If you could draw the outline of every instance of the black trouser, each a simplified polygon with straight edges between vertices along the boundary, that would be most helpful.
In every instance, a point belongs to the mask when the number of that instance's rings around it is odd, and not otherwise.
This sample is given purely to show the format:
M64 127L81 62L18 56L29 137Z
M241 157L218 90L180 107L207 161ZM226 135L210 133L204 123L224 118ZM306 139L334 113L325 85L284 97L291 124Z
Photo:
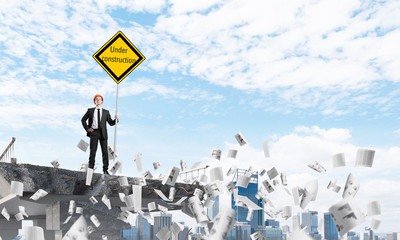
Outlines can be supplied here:
M102 135L100 130L96 129L90 135L90 149L89 164L89 168L94 168L95 162L95 157L97 149L98 143L100 140L100 144L102 152L103 166L103 171L107 171L108 169L109 162L108 158L107 143L107 139L104 139Z

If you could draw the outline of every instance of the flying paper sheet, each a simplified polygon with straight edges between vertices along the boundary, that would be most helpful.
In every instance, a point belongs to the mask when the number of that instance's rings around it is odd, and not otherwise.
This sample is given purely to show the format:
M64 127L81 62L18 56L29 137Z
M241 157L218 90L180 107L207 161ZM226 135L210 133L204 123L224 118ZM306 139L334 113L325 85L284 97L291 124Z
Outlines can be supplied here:
M265 188L268 192L269 193L271 193L276 190L274 188L273 186L268 179L267 179L262 182L262 183Z
M200 177L200 182L204 183L204 184L208 182L208 176L205 174L201 174Z
M335 204L329 208L329 212L331 215L337 229L341 237L347 233L347 232L363 222L364 222L364 217L362 213L356 204L353 198L347 198Z
M69 205L68 214L71 215L74 213L75 208L76 204L74 200L70 200Z
M336 184L337 180L335 179L331 180L330 179L329 185L328 183L327 189L333 188Z
M210 198L214 198L219 195L223 193L222 184L220 181L216 181L211 183L210 183L205 186L204 188L206 193Z
M143 175L144 178L147 179L152 179L153 177L153 176L149 170L147 170Z
M167 203L171 205L182 206L182 203L188 198L186 197L187 196L181 198L181 199L174 203Z
M109 210L111 210L111 205L110 201L106 195L104 194L102 198L102 202L106 205Z
M115 174L122 165L123 164L119 161L114 161L110 168L109 169L109 173L110 171L111 175L115 175Z
M292 207L290 206L286 206L282 208L281 216L286 220L290 217L292 216Z
M355 166L366 167L372 167L373 162L374 158L375 152L374 150L364 149L358 149L356 157L356 161Z
M1 213L9 222L10 216L6 208L4 206Z
M126 204L129 210L133 210L135 212L141 211L142 203L142 186L132 185L132 191L133 193L124 198Z
M203 190L196 188L194 191L193 195L199 197L199 199L201 199L203 194Z
M287 178L286 173L281 173L281 178L282 184L283 186L287 186Z
M27 226L23 228L25 235L25 239L28 240L44 240L44 233L43 228L36 226Z
M152 202L148 203L148 211L150 212L156 210L157 210L157 208L155 202Z
M86 185L89 186L91 185L92 178L94 170L91 168L87 168L86 181Z
M211 168L209 171L210 178L210 182L213 182L217 180L222 181L224 180L223 174L223 170L222 167L214 167L216 168Z
M246 221L251 221L253 217L254 210L250 208L248 209L248 213L246 217Z
M52 164L54 168L58 168L60 165L60 163L58 159L54 160L50 163Z
M266 240L266 239L261 232L262 231L258 231L250 235L251 240Z
M243 175L239 175L236 183L236 186L239 187L247 188L251 178L249 176Z
M265 168L264 170L263 168L262 171L258 174L261 176L263 176L266 172Z
M161 240L168 240L171 236L171 232L169 231L167 226L164 226L156 235L157 238Z
M79 214L83 214L83 208L81 207L76 207L76 213Z
M18 213L15 215L14 216L18 222L19 221L20 221L24 219L24 218L22 214L23 213Z
M318 180L316 179L317 180L313 180L306 183L300 204L301 209L305 209L307 205L308 205L310 201L314 201L316 198L318 191Z
M122 188L123 187L129 186L128 180L126 176L123 176L118 178L119 184Z
M90 218L90 219L92 222L96 227L97 228L102 224L100 222L95 215L92 215Z
M10 193L15 195L20 196L22 197L23 195L23 183L18 181L11 181Z
M267 170L267 174L270 180L271 180L278 176L279 174L276 168L274 167L272 168L268 171Z
M264 154L265 158L269 158L270 156L269 145L267 140L265 140L262 145L263 145Z
M187 170L186 165L186 161L184 160L180 160L180 164L181 168L182 171L186 171Z
M69 215L63 223L64 224L68 223L72 217L72 215Z
M178 236L179 232L183 231L185 227L183 227L185 226L181 224L176 222L173 222L172 227L171 225L171 230L173 235L175 239L178 239Z
M49 193L41 189L40 189L36 191L29 199L36 201L41 198L47 195Z
M237 202L241 202L245 204L247 208L255 210L262 210L262 208L261 207L257 205L247 197L245 196L238 195L236 200Z
M336 186L333 187L332 190L333 191L337 193L340 191L341 187L336 185Z
M273 210L271 209L265 209L264 211L268 216L272 218L276 218L277 217Z
M355 196L360 187L360 185L359 183L351 173L348 176L343 193L342 197L344 198L353 197Z
M170 201L169 198L166 197L162 191L157 189L153 189L157 194L159 196L165 201Z
M240 145L241 146L245 145L247 142L247 141L244 137L242 133L241 134L240 132L236 134L235 137L235 138Z
M196 168L201 164L201 161L197 161L199 162L195 162L191 168L191 169L195 169Z
M345 157L344 153L340 153L333 155L332 161L333 167L334 168L341 167L346 165L345 162Z
M149 224L154 225L154 219L149 215L143 215L141 212L141 216L145 219L146 219L146 220Z
M102 235L102 240L108 240L107 236L106 235Z
M142 154L138 152L134 157L134 162L136 162L137 171L140 172L142 172L143 171L142 166Z
M81 163L80 166L79 171L83 172L87 172L88 164L89 163Z
M221 153L222 153L220 149L211 149L210 157L216 159L216 160L220 160L221 158Z
M164 212L164 214L168 213L168 208L164 206L158 204L157 206L159 211L160 210L163 214Z
M63 239L61 240L73 240L77 239L82 240L87 240L89 236L88 228L87 223L84 217L85 216L80 216L71 227L65 235Z
M220 210L216 217L214 219L214 225L213 225L209 235L208 239L213 240L222 240L226 239L227 235L232 228L236 221L235 218L236 211L231 208L226 208L221 210Z
M154 171L155 170L156 170L161 167L161 163L159 162L153 162Z
M307 166L316 171L320 173L322 172L326 172L326 170L322 165L315 161L316 162L307 165Z
M233 192L235 188L235 185L232 181L226 184L226 189L227 193L233 193Z
M147 185L146 183L146 179L143 177L134 177L133 179L133 183L134 185L143 186Z
M238 166L234 165L232 166L231 166L227 173L227 177L228 176L232 174L234 174L235 170L236 172L237 167Z
M108 155L109 159L114 159L114 153L115 155L115 159L118 158L119 154L118 156L118 152L114 152L113 147L109 146L108 147Z
M92 196L88 199L90 200L92 204L94 204L98 203L98 202L94 196Z
M379 201L374 201L367 204L367 215L370 216L379 215L381 214L381 210L380 203Z
M29 218L29 216L26 212L26 210L24 206L18 206L19 212L24 216L27 218Z
M203 225L209 221L209 219L207 215L204 210L203 206L200 200L197 196L193 196L188 199L188 201L189 207L195 218L198 224Z
M169 198L168 196L169 201L173 201L174 200L175 192L175 188L173 187L171 187L169 193Z
M381 221L376 219L371 219L371 221L370 225L372 229L377 230L379 228Z
M78 144L77 147L83 151L84 152L86 152L87 148L88 148L89 144L82 139L81 139Z
M167 184L166 185L174 186L177 179L179 175L180 171L180 169L176 167L170 165L165 175L164 176L162 183L163 185Z
M238 151L234 149L229 149L228 152L227 157L230 158L236 158L237 154Z

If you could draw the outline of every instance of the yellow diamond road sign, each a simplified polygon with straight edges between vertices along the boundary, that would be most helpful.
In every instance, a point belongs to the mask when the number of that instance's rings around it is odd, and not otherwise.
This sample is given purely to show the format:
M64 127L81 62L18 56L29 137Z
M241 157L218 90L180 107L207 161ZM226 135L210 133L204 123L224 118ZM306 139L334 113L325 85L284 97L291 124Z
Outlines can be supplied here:
M142 62L145 58L140 52L129 40L120 30L118 33L114 35L111 39L94 54L93 57L114 80L118 84Z

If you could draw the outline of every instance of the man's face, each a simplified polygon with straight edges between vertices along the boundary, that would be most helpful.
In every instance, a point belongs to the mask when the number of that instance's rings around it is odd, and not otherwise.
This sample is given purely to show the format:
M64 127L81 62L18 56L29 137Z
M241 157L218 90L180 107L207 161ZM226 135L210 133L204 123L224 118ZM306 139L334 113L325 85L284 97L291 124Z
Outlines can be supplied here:
M97 106L101 106L103 102L101 97L96 97L95 100L95 105Z

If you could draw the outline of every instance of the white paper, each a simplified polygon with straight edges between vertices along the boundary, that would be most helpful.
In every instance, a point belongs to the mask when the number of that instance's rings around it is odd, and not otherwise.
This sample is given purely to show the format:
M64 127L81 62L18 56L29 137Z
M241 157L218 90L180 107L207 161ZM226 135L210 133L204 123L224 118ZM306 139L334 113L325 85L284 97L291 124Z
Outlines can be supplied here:
M171 236L171 232L169 231L167 226L164 226L156 235L157 238L161 240L168 240Z
M70 215L72 215L74 212L76 206L76 202L74 200L70 200L69 204L68 213Z
M48 193L48 192L45 191L41 189L40 189L36 191L29 199L36 201L41 198L49 194Z
M100 222L95 215L92 215L90 218L90 219L92 222L96 227L97 228L102 224Z
M93 227L94 226L89 225L87 228L89 235L93 233L95 230Z
M251 221L253 217L254 210L250 208L248 209L248 213L246 217L246 221Z
M94 204L98 203L98 202L94 196L92 196L88 199L90 200L92 204Z
M376 219L371 219L371 221L370 225L372 229L377 230L379 228L381 221Z
M173 222L172 227L171 225L171 230L174 236L175 235L177 239L179 232L183 231L185 227L183 227L185 226L181 224L176 222Z
M300 195L301 197L300 193L299 188L297 185L296 187L292 188L292 194L294 201L295 206L299 206L300 202Z
M262 231L258 231L250 235L251 240L266 240L266 239L261 232Z
M199 197L199 199L201 199L203 195L204 191L203 193L203 190L196 188L194 191L193 195Z
M187 169L186 165L186 161L184 160L180 160L180 164L181 168L182 171L186 171Z
M282 184L283 186L287 186L287 178L286 173L281 173L280 176L281 174L281 178Z
M1 213L7 220L8 222L10 218L10 216L6 208L4 206Z
M374 150L366 149L358 149L357 153L355 166L358 167L372 167L374 158L375 152Z
M152 179L153 177L153 176L149 170L147 170L143 175L144 178L147 179Z
M262 210L262 208L261 207L257 205L247 197L245 196L238 195L237 198L237 202L241 202L245 204L248 209L250 209L250 208L254 210Z
M278 176L279 174L276 168L274 167L272 168L268 171L267 170L267 174L270 180L271 180Z
M106 235L102 235L102 240L108 240L108 237Z
M18 213L13 216L15 217L17 221L20 221L24 219L23 215L21 214L23 213Z
M179 175L180 171L180 169L176 167L170 165L165 175L164 176L162 183L163 185L167 185L174 186L177 179Z
M86 181L86 185L89 186L91 185L92 178L94 170L91 168L87 168Z
M52 164L54 168L58 168L60 165L60 163L58 159L54 160L50 163Z
M23 195L23 183L18 181L11 181L10 193L15 195L20 196L22 197Z
M290 217L292 216L292 207L290 206L286 206L282 208L281 216L286 220Z
M342 167L346 165L345 162L345 157L344 153L339 153L334 155L333 154L332 160L333 168Z
M156 170L161 167L161 163L159 162L153 162L153 166L154 170Z
M348 176L343 193L342 198L354 197L358 191L360 187L360 185L359 183L351 173Z
M64 224L68 223L72 217L72 215L69 215L63 223Z
M25 235L25 240L45 240L44 235L44 233L43 228L36 226L25 226L27 227L23 227L23 228Z
M63 239L64 240L72 240L76 239L83 240L88 240L89 235L87 223L84 217L85 216L80 216L71 227L65 235Z
M108 171L109 171L111 175L115 175L115 174L119 169L120 167L121 169L122 163L119 161L114 161L112 165L111 166Z
M220 160L221 158L221 153L222 153L220 149L211 149L210 157L216 159L216 160Z
M229 233L236 221L235 218L236 211L231 208L225 208L221 210L220 210L216 217L213 219L214 223L210 232L209 237L208 239L215 240L222 240L226 239L228 233Z
M128 206L129 210L134 210L132 211L137 212L141 211L142 205L142 187L140 186L132 185L132 190L133 193L124 198L125 200L126 205Z
M152 189L157 193L157 195L161 197L161 199L164 199L162 200L169 202L167 201L171 201L173 200L168 200L170 199L166 197L164 193L160 190L156 189Z
M83 163L83 161L80 165L79 171L83 172L87 172L88 164L89 163Z
M204 188L206 193L210 198L214 198L219 195L223 193L222 185L221 182L217 181L210 183L205 186Z
M239 175L236 183L236 186L239 187L247 188L251 178L245 175Z
M262 145L263 145L264 154L265 158L269 158L270 156L269 145L267 140L265 140Z
M123 176L118 178L119 184L122 188L123 187L129 186L128 180L126 176Z
M141 177L134 177L133 179L133 183L134 185L143 186L147 185L146 180L143 176Z
M262 183L265 188L268 192L269 193L273 193L271 192L275 191L275 189L271 183L268 179L267 179L262 182Z
M197 196L193 196L188 199L188 204L189 208L193 214L198 224L202 225L208 222L210 220L204 210L204 208L200 200Z
M158 211L159 209L162 213L167 214L168 212L168 208L159 204L157 205Z
M314 201L316 198L318 191L318 180L316 179L306 183L303 195L300 203L300 207L303 209L305 209L307 205L308 205L310 201Z
M326 170L321 164L316 161L314 163L308 164L308 168L309 167L314 170L320 173L322 172L326 172Z
M329 213L330 213L338 231L341 237L347 233L347 232L363 222L364 222L364 217L362 213L356 204L353 198L347 198L335 204L329 208Z
M175 192L175 188L173 187L171 187L169 193L169 198L168 196L169 201L173 201L174 200Z
M234 149L229 149L228 152L227 157L230 158L236 158L237 154L238 151Z
M88 148L89 144L82 139L81 139L78 144L77 147L83 151L84 152L86 152L87 148Z
M236 172L237 167L238 166L234 165L232 166L231 166L227 173L227 176L231 176L229 175L234 174L235 170Z
M329 185L328 183L327 189L334 188L332 187L336 186L336 184L337 180L335 179L331 180L330 179Z
M200 177L200 182L206 184L208 181L208 176L205 174L201 174Z
M191 169L195 169L196 168L200 165L202 161L197 161L199 162L195 162L191 168Z
M336 185L336 186L333 187L332 190L333 191L337 193L340 191L341 187Z
M232 181L226 184L226 189L227 193L233 193L233 192L235 188L235 185Z
M76 213L79 214L83 214L83 208L81 207L76 207Z
M150 212L156 210L157 210L157 208L155 202L152 202L148 203L148 211Z
M141 215L145 220L146 218L146 220L149 224L154 225L154 219L149 215L145 215L141 214Z
M367 215L370 216L380 215L381 214L381 210L380 203L379 201L372 201L367 204Z
M104 194L102 198L102 202L106 205L109 210L111 210L112 207L111 206L110 199L109 201L108 197Z
M108 147L108 153L109 159L114 160L114 153L115 155L115 159L119 157L118 152L114 152L113 147L109 146Z
M247 142L247 140L246 140L241 132L240 132L236 134L235 137L235 138L240 145L241 146L245 145Z
M137 171L140 172L144 171L143 170L142 165L142 155L139 151L134 157L134 162L136 162Z
M268 216L272 218L276 218L277 217L273 210L271 209L265 209L264 211Z
M210 178L210 182L213 182L217 180L222 181L224 181L223 172L223 171L222 167L214 167L216 168L211 168L209 171Z
M19 211L21 214L27 218L29 218L29 215L28 215L24 206L18 206Z
M184 201L189 197L184 196L186 197L182 197L181 199L174 203L168 203L171 205L182 206L183 201Z

